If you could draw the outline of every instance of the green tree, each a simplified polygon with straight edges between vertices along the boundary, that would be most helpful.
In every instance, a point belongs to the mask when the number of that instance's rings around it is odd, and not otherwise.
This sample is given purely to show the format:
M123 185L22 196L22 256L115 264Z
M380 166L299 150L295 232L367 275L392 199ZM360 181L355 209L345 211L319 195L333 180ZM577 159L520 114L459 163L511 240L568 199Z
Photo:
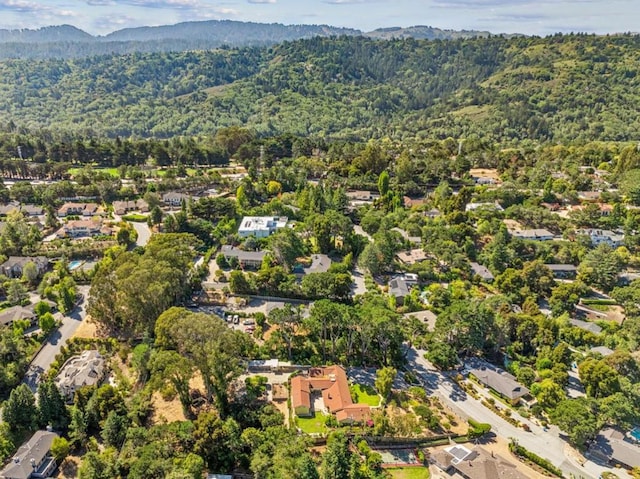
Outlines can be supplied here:
M426 359L439 368L446 370L451 369L458 364L458 357L455 349L451 345L441 342L431 342L425 355Z
M193 365L189 359L181 355L177 351L165 350L160 350L154 352L150 360L149 368L151 372L151 384L158 388L167 383L171 384L177 393L184 412L187 417L191 417L191 398L190 394L189 383L193 375Z
M63 460L69 455L71 447L68 441L63 437L57 437L53 439L51 447L51 453L59 465Z
M570 439L573 444L579 447L584 447L585 443L595 437L600 428L596 414L596 405L594 399L584 398L568 399L560 402L551 414L552 421L568 434Z
M19 305L28 298L28 293L25 287L17 280L11 280L7 289L7 300L10 304L15 305Z
M29 431L33 429L37 421L37 411L35 405L35 399L33 393L26 384L19 384L11 393L3 408L3 419L13 431L22 432Z
M101 436L106 445L118 448L122 445L126 436L126 433L129 422L126 416L116 411L111 411L106 418L101 432Z
M40 328L45 334L49 334L56 326L56 322L54 316L49 312L48 312L39 317L38 322Z
M38 395L37 408L38 422L42 428L50 426L56 430L61 431L66 430L70 419L65 402L58 388L53 381L47 380L41 382L38 386Z
M389 183L390 179L388 171L384 171L379 175L378 180L378 190L380 194L381 197L385 197L389 191Z
M23 266L22 280L26 282L33 287L37 285L37 281L39 277L39 272L37 267L35 263L30 261Z
M620 260L613 250L607 244L602 244L588 253L578 267L578 279L589 285L594 286L608 292L616 285L621 266Z
M340 432L336 432L330 436L327 442L327 447L322 456L321 479L344 479L350 477L351 463L351 454L349 450L348 441L344 433Z
M389 367L383 367L385 368L378 369L376 373L375 386L378 392L386 403L390 395L397 372L395 368Z

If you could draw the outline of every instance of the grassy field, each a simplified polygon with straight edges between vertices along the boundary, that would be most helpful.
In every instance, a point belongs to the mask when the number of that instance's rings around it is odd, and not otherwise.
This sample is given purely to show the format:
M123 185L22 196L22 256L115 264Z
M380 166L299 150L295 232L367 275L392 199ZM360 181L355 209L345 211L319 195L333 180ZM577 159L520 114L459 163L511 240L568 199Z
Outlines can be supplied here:
M393 479L428 479L430 476L429 470L427 467L419 466L413 466L411 467L399 467L385 468L385 471L389 472Z
M112 176L115 177L119 178L119 174L117 170L117 168L93 168L94 171L98 171L100 172L107 173ZM75 175L83 169L81 168L72 168L68 170L70 175Z
M309 434L324 434L329 431L325 425L325 416L320 414L316 414L313 417L305 418L296 417L296 421L297 427L301 429L304 433Z
M131 213L122 216L122 219L132 222L145 222L147 221L147 217L146 215Z
M350 391L353 399L355 403L362 403L371 406L375 407L379 406L380 402L380 397L375 390L375 389L369 386L365 386L358 384L350 386Z

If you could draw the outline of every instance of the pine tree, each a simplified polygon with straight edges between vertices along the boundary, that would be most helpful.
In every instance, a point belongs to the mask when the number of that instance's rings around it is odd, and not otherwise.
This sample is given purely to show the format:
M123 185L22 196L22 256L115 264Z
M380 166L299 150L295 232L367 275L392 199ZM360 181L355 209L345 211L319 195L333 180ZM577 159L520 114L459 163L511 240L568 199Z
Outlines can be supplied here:
M70 418L63 397L55 384L50 380L40 383L38 390L38 421L41 427L51 426L54 430L65 430L69 424Z

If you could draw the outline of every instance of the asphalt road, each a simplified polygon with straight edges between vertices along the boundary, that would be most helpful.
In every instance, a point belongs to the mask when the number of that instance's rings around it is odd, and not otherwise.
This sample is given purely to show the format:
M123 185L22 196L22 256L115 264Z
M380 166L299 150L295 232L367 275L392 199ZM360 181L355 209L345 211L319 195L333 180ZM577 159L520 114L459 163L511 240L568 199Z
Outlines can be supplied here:
M407 352L407 362L410 369L421 377L423 386L428 394L437 396L457 414L465 419L472 418L480 422L490 424L494 433L508 439L513 438L517 439L520 445L532 452L551 461L555 465L568 475L572 474L576 478L595 479L599 477L602 472L612 470L587 461L583 467L567 458L565 454L566 441L561 438L558 428L553 426L546 431L534 423L524 419L520 421L529 424L531 432L527 432L520 428L515 427L485 407L477 400L467 394L460 387L437 370L424 358L424 351L409 348ZM622 471L615 470L617 475Z
M138 236L136 243L137 246L145 246L148 242L152 234L150 228L146 222L131 222L131 223L136 231Z
M79 293L83 296L82 300L71 313L63 318L62 324L56 331L52 333L48 340L32 361L25 377L24 382L35 392L37 388L38 382L42 374L47 371L64 344L71 338L86 316L86 309L90 286L86 285L81 285L77 287Z

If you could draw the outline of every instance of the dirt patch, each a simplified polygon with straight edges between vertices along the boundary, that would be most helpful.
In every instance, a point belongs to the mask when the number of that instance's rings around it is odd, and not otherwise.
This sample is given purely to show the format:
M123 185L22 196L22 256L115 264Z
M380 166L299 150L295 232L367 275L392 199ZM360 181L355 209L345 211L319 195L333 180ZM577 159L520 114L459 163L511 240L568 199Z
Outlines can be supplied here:
M469 172L470 175L474 177L479 177L490 178L496 181L500 180L499 174L497 169L472 168Z
M170 400L169 401L165 400L159 392L155 392L152 396L153 412L151 419L151 424L168 423L186 420L182 406L177 396ZM190 382L190 389L193 391L197 391L204 393L205 390L203 381L201 375L196 373Z
M65 458L58 468L56 478L61 479L73 479L78 477L78 469L80 465L81 461L81 456L69 456Z
M98 337L96 324L93 322L89 316L84 319L72 337L77 338L90 339Z

